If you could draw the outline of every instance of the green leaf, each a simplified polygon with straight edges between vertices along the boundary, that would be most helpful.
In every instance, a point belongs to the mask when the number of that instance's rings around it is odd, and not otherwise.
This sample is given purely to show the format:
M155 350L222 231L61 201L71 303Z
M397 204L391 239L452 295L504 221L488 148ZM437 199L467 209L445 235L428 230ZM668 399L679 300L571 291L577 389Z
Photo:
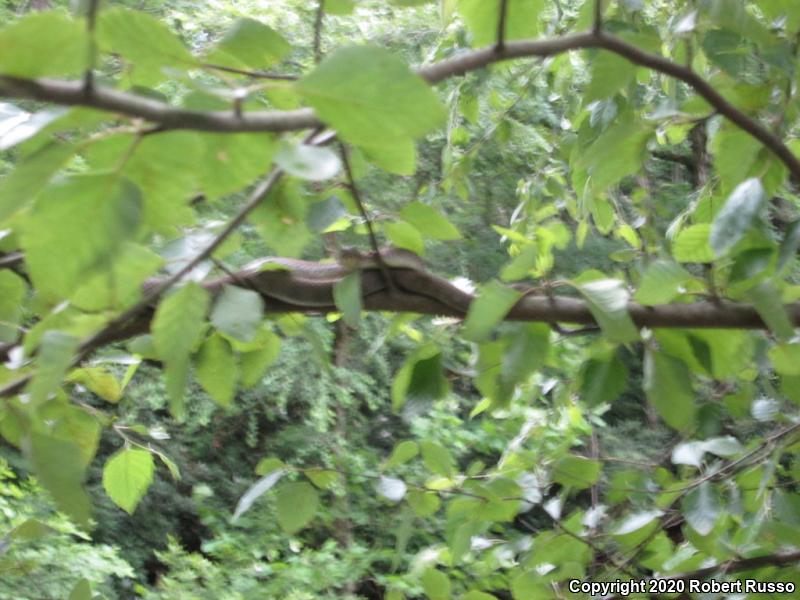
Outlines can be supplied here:
M793 261L796 259L798 247L800 246L800 220L797 220L787 227L785 235L780 247L778 261L775 269L779 274L788 265L793 264Z
M408 223L404 222L390 223L384 223L384 230L392 245L401 248L407 249L419 255L424 255L424 241L420 232L415 227Z
M417 516L421 518L429 517L437 512L441 506L441 502L436 492L427 491L413 490L408 495L407 502Z
M433 345L426 345L414 352L406 361L396 375L392 385L392 409L397 412L406 402L419 403L428 403L443 397L449 392L450 388L449 382L444 374L440 349Z
M645 356L643 386L648 399L669 426L679 431L686 431L695 424L695 414L694 394L691 384L692 379L689 370L683 362L659 352L648 350Z
M514 258L507 264L503 268L500 274L501 281L515 281L526 278L537 265L539 258L539 251L537 245L533 244L526 244Z
M28 204L34 199L40 190L46 186L52 176L65 165L74 153L74 147L68 144L52 143L45 146L16 164L14 169L0 181L0 222Z
M598 480L602 470L602 464L598 461L575 455L568 455L558 460L553 466L553 480L563 485L572 487L578 489L585 489L591 487Z
M408 440L399 442L394 448L390 456L384 464L384 468L387 469L393 468L405 463L417 456L419 452L419 448L416 442Z
M75 355L79 342L77 338L57 330L45 331L39 345L37 368L27 388L32 403L36 405L42 402L61 385L62 380Z
M134 235L140 223L141 199L137 188L129 182L107 175L81 175L70 177L50 185L42 191L30 215L25 219L22 240L27 269L39 293L52 300L70 297L77 286L89 272L108 269L116 257L115 253L126 239Z
M591 79L584 96L584 102L587 104L595 100L601 100L611 97L634 81L636 70L633 64L624 58L610 52L598 51L590 66Z
M482 0L458 0L457 7L472 34L473 46L481 46L496 43L500 15L499 10L499 3ZM507 0L506 26L504 36L505 40L514 40L535 37L539 31L538 20L543 13L544 5L543 0Z
M800 376L800 344L779 344L774 346L769 350L768 354L773 366L777 372L783 375L794 376Z
M228 67L259 69L278 62L284 58L291 48L290 44L277 32L270 27L256 20L248 18L239 18L232 25L208 57L208 62Z
M442 572L434 568L430 568L424 571L420 579L425 593L430 600L449 600L451 597L451 584L449 578Z
M720 129L714 137L710 147L714 155L714 163L722 185L723 193L729 193L740 183L747 178L751 170L756 163L759 154L764 146L750 134L732 125L728 125Z
M274 361L279 356L281 342L279 336L269 330L264 330L260 333L261 341L261 348L240 353L240 362L241 382L243 387L247 389L253 387L260 379L266 370Z
M86 579L81 579L73 588L69 596L68 600L91 600L92 598L91 583Z
M319 468L303 469L303 473L318 489L330 489L340 480L341 476L337 471Z
M0 275L0 343L8 343L15 342L20 336L20 331L17 326L22 316L22 305L27 289L25 280L10 270L1 270Z
M471 304L462 331L462 335L465 339L475 342L486 339L496 325L504 319L511 308L518 302L522 295L520 291L505 286L496 281L490 281L479 288L477 297Z
M171 401L171 409L174 415L179 416L183 415L183 397L188 373L189 357L205 328L205 317L208 309L209 295L203 288L194 283L189 283L170 295L160 302L155 314L152 327L153 340L160 357L166 364L167 391Z
M84 24L59 11L31 12L25 17L0 30L0 74L12 76L34 78L38 77L75 75L85 70L89 54L89 47Z
M58 508L68 515L78 524L84 528L88 525L91 509L89 499L82 487L85 471L80 447L76 443L33 431L26 441L24 447L38 480L53 497Z
M282 143L274 157L275 163L288 173L297 177L311 181L320 181L334 177L341 170L341 159L330 149L301 144L292 145L287 143Z
M711 225L706 223L701 223L690 226L680 232L673 243L672 252L676 261L683 263L709 263L713 262L715 258L715 254L709 242L709 238L711 231Z
M370 146L376 138L403 139L417 139L442 125L445 118L445 110L431 88L399 58L385 49L375 46L341 48L333 52L311 73L297 83L297 89L325 122L335 129L348 142Z
M691 274L678 264L665 260L657 260L650 264L645 271L638 289L634 296L634 300L642 304L650 306L668 303L681 293L681 287L692 278Z
M369 160L387 172L399 175L414 175L416 168L416 146L413 140L398 138L376 138L370 142L363 142L358 146Z
M257 332L264 313L264 303L262 297L257 292L234 286L226 285L216 300L210 316L210 321L216 329L238 340L246 342L253 340Z
M585 170L591 179L591 185L594 190L602 191L617 183L624 177L637 173L640 169L646 155L646 144L652 133L652 129L630 120L623 120L607 129L580 157L578 161L578 168Z
M592 358L586 361L582 366L579 377L581 398L589 406L596 406L603 403L613 403L628 387L628 370L615 351L607 360Z
M199 174L201 186L208 196L213 197L224 196L239 191L260 176L267 172L273 158L275 145L273 137L269 134L257 133L226 134L202 133L198 135L204 146L203 166Z
M780 291L772 281L765 281L756 287L749 290L746 295L748 299L754 306L762 319L779 339L785 341L793 337L795 333L795 329L788 312L783 304Z
M114 404L118 403L122 396L123 391L120 383L115 376L103 367L85 367L75 370L68 376L68 381L72 382L79 383L91 391L104 400Z
M178 37L171 31L163 21L144 12L117 7L101 11L98 16L96 36L98 44L103 51L120 55L134 64L133 78L141 85L150 85L165 78L164 67L173 67L187 69L194 64L194 59Z
M450 222L431 207L416 201L406 205L401 211L399 216L412 225L423 235L429 238L446 241L460 239L460 233Z
M610 341L622 343L639 340L639 332L629 315L627 309L629 294L623 282L615 279L600 279L583 283L576 281L579 290L583 295L590 310L606 336Z
M766 199L765 191L759 179L751 178L738 185L727 199L725 204L716 216L711 227L709 238L710 245L717 257L721 256L733 247L753 226L757 221Z
M445 477L451 477L455 472L455 465L454 460L449 450L437 443L423 439L419 444L424 464L426 468L433 473Z
M278 489L276 495L276 517L279 525L288 534L296 533L309 524L316 514L319 502L319 494L313 486L305 482L288 483Z
M360 321L360 317L362 309L361 275L358 270L347 275L335 283L333 287L333 294L335 305L342 313L345 323L351 327L357 327Z
M249 510L257 499L277 484L285 473L285 469L279 468L272 470L264 470L264 476L251 486L240 499L237 505L232 519L235 521L243 514Z
M705 481L685 495L682 502L682 512L691 527L702 536L708 535L713 529L722 509L721 501L713 483Z
M119 450L104 465L102 481L106 493L113 502L129 514L133 514L139 502L151 484L154 470L154 463L152 454L146 450L135 448Z
M222 336L215 334L208 338L200 349L197 364L197 379L205 391L221 406L228 407L234 398L238 377L238 372L236 360L230 345Z
M196 192L201 170L204 148L198 133L182 131L174 131L147 136L137 142L130 140L131 144L135 143L134 153L124 164L123 173L138 185L144 196L144 211L143 218L146 224L158 231L168 231L175 226L193 223L193 213L187 202ZM121 149L123 153L129 152L131 147L126 140L122 140ZM270 148L265 148L264 152L269 153Z

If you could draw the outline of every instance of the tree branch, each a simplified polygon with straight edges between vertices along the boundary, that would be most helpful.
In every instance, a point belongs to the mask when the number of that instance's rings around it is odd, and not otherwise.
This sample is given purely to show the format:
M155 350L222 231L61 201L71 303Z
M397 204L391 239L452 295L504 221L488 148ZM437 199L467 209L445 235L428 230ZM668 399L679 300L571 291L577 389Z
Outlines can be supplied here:
M769 148L786 166L794 178L800 180L800 161L779 137L762 124L737 108L726 99L707 81L689 67L681 65L659 55L652 54L601 30L561 36L549 39L506 42L500 52L495 45L470 52L418 69L416 73L431 84L482 68L496 62L519 58L551 56L572 50L596 48L613 52L634 63L683 81L693 89L721 114ZM80 83L48 79L29 80L0 75L0 96L33 99L57 104L86 106L156 122L164 129L193 129L218 132L293 131L319 127L321 123L312 109L285 111L255 111L239 115L228 112L204 112L173 108L164 103L133 94L95 86L87 92Z

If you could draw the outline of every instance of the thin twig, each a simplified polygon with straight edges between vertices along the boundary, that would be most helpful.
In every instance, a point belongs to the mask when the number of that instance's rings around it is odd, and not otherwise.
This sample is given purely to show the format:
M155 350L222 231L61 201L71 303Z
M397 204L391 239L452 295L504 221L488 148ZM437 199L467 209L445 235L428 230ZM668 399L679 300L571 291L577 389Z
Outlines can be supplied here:
M495 48L498 53L502 53L505 46L505 36L507 12L507 0L500 0L499 13L498 25Z
M230 73L247 77L253 79L279 80L294 81L300 78L296 75L275 73L265 71L249 70L210 63L202 63L200 66L205 69Z
M84 76L84 89L85 93L89 94L94 86L94 70L96 67L98 51L95 34L97 13L99 9L100 0L89 0L86 13L88 40L89 44L88 49L89 52L87 69Z
M325 7L325 0L318 0L317 10L315 17L314 29L313 48L315 63L319 63L322 58L321 41Z
M395 292L396 289L388 267L383 259L373 225L362 200L358 188L355 183L347 150L345 146L340 142L339 147L343 165L348 182L348 186L355 201L367 229L371 246L375 255L376 261L388 288L391 292Z
M593 32L596 34L600 34L602 30L603 1L604 0L595 0L594 12L593 27Z

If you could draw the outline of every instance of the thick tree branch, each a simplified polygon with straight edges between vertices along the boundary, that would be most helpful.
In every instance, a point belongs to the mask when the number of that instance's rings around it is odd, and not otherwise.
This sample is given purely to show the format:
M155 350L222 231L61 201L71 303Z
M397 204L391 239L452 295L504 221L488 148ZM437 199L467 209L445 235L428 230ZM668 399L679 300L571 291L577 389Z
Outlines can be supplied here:
M562 36L549 39L506 42L500 51L496 45L473 51L418 69L417 73L431 84L485 67L496 62L518 58L550 56L573 50L595 48L611 51L634 63L678 79L692 88L721 114L765 145L787 166L793 177L800 180L800 161L779 137L762 124L734 106L707 81L692 69L651 53L600 30ZM239 115L229 112L202 112L170 107L166 104L137 95L95 86L87 91L81 83L47 79L31 80L0 76L0 96L32 99L57 104L87 106L155 122L165 129L192 129L223 132L292 131L318 127L321 123L311 108L288 111L256 111Z

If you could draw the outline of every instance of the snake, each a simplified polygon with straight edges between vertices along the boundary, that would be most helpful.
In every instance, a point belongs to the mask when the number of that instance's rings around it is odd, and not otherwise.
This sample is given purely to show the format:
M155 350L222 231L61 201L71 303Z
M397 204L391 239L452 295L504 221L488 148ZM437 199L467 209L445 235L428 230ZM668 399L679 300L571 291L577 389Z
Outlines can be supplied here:
M240 271L211 282L207 286L213 290L227 284L249 287L268 299L272 299L284 304L312 310L335 309L334 286L355 271L360 273L362 297L366 298L381 292L416 295L435 301L442 305L444 313L464 315L467 311L473 296L456 287L445 279L429 272L423 260L417 255L409 250L393 247L380 248L380 258L375 251L364 252L357 249L345 248L339 251L336 262L317 262L285 257L263 257L248 264Z

